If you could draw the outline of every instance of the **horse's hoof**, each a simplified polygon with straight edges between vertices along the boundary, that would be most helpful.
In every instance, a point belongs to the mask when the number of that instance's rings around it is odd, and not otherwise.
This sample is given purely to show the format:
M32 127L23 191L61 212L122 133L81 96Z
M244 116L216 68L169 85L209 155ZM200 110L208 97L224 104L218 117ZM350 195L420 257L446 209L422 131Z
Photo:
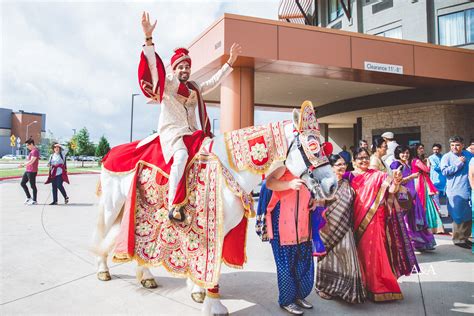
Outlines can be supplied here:
M180 223L184 222L186 218L184 210L184 206L180 206L182 207L172 207L168 214L169 220L173 222Z
M111 280L111 277L109 271L101 271L103 272L98 272L97 274L97 278L102 281L107 281Z
M141 283L144 288L150 289L154 289L158 287L158 286L155 280L153 279L143 279L145 280L141 280Z
M197 303L203 303L206 296L206 293L204 292L194 292L196 293L191 293L191 298Z

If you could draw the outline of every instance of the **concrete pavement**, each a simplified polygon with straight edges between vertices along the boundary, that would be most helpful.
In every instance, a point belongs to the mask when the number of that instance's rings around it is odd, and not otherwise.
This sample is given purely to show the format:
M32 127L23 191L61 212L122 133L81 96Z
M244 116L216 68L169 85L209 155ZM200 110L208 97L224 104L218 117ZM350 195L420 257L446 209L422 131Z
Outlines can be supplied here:
M135 280L135 264L111 264L112 282L99 282L95 275L95 259L88 249L97 214L97 199L94 194L98 175L72 175L70 185L65 185L72 202L68 205L48 206L51 199L50 186L43 185L45 178L40 176L37 181L39 190L37 206L23 206L24 194L19 185L19 179L0 182L1 264L0 315L34 314L129 315L199 315L201 305L193 302L189 296L183 279L173 278L161 268L152 269L160 288L152 290L143 289ZM405 299L399 302L374 304L370 302L353 306L337 300L329 301L322 300L313 292L307 299L316 306L313 310L307 311L305 315L457 315L461 313L474 313L474 257L470 251L453 246L448 236L437 236L438 247L435 252L418 255L422 273L399 279ZM250 222L247 243L248 262L244 270L235 270L223 266L221 281L222 301L234 315L289 315L276 304L278 295L275 268L270 245L259 240L253 230L254 221Z

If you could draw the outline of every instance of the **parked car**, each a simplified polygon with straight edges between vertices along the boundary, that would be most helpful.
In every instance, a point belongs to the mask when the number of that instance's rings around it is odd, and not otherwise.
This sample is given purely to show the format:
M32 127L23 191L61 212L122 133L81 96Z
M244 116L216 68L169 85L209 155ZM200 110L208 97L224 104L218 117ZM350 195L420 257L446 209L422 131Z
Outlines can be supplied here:
M20 159L16 156L11 154L7 154L7 155L2 156L2 159L11 160L16 160Z

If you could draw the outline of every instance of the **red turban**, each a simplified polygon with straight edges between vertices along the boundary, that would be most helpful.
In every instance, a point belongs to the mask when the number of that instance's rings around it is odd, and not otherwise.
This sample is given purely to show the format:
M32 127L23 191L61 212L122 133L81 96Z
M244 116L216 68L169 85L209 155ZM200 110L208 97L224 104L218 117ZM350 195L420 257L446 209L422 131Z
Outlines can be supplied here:
M178 48L174 50L175 54L171 57L171 64L173 71L179 63L183 61L188 61L188 62L191 67L191 59L189 55L188 56L189 52L186 48Z

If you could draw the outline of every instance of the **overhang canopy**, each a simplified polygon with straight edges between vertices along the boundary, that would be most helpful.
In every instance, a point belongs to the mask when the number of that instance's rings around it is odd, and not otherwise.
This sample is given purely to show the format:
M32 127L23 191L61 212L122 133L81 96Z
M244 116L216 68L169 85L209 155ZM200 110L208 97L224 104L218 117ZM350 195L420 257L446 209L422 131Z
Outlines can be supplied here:
M314 105L326 107L326 111L330 115L350 111L350 100L357 98L359 105L358 110L364 109L362 98L377 95L386 95L396 100L399 96L400 103L392 100L390 106L406 104L407 100L405 94L411 95L410 103L417 104L416 96L437 91L442 87L448 92L435 94L430 98L420 98L421 102L449 101L458 100L474 104L474 99L469 91L474 91L474 51L403 40L393 39L357 33L229 14L225 14L193 41L189 48L193 61L193 80L206 80L227 60L231 45L235 42L242 44L243 52L234 66L253 68L255 72L255 106L292 107L299 105L303 99L312 100ZM204 98L211 102L219 102L219 90L215 91ZM336 112L327 110L334 103L339 104ZM340 106L344 100L346 105Z

